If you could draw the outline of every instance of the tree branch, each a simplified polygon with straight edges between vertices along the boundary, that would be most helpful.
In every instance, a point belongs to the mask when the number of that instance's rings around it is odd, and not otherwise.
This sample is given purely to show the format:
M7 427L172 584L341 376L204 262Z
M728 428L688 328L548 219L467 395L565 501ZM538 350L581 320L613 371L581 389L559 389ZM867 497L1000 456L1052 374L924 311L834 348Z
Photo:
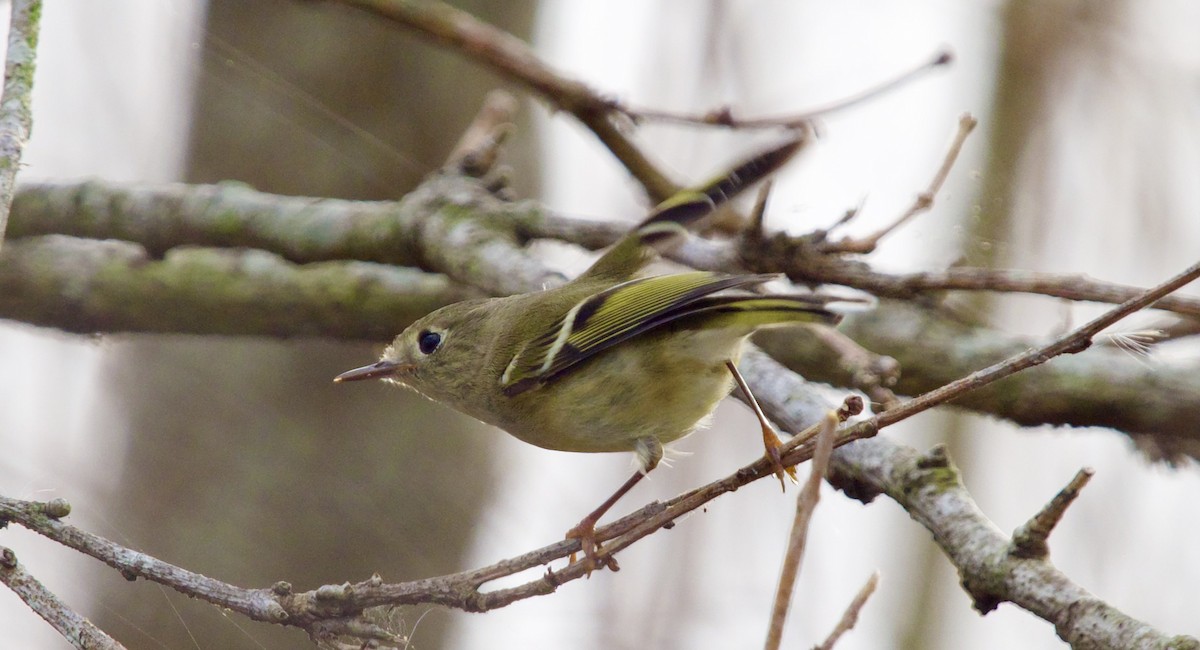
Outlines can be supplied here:
M776 592L764 647L768 650L777 650L781 644L784 625L805 550L811 518L820 499L820 489L825 477L832 452L834 432L839 423L837 414L831 412L820 421L820 429L815 438L816 444L809 474L797 498L797 504Z
M585 84L558 73L541 61L527 44L507 33L479 20L470 14L440 2L419 2L411 0L336 0L341 4L361 9L411 29L422 36L471 58L529 89L556 109L570 113L592 132L642 185L655 203L664 200L682 188L663 174L622 131L614 117L620 117L613 101L605 98Z
M940 447L925 455L882 437L841 448L834 453L831 482L852 497L884 493L904 508L912 518L926 527L957 569L963 585L981 613L990 612L1002 602L1010 602L1053 624L1059 636L1075 648L1129 648L1200 649L1200 641L1188 636L1168 636L1114 608L1076 584L1044 558L1024 558L1013 552L1012 540L997 528L978 508L963 485L958 472Z
M832 482L849 494L868 499L883 491L929 528L963 575L964 585L984 614L1007 599L1054 623L1063 639L1088 647L1127 647L1127 641L1200 648L1200 643L1188 637L1168 638L1149 626L1128 617L1070 582L1044 559L1017 552L1006 543L1006 558L997 573L996 556L978 553L982 544L993 544L994 529L970 499L949 462L939 452L919 459L915 452L883 440L853 446L864 459L836 457ZM359 615L366 607L427 602L480 612L553 591L560 585L588 574L591 564L583 561L517 586L482 593L482 584L544 564L579 550L579 540L566 540L476 571L388 586L376 578L354 585L327 585L311 592L293 594L289 585L280 582L272 589L241 589L164 563L57 521L70 511L60 503L37 504L0 497L0 522L12 521L103 561L130 577L145 577L260 620L294 625L312 631L318 622ZM837 432L836 446L873 436L879 429L951 399L958 395L1059 355L1084 351L1098 331L1122 317L1142 308L1200 275L1200 264L1121 305L1039 349L1032 349ZM605 541L608 552L614 554L720 495L774 474L770 460L761 458L730 476L688 492L662 504L654 503L597 531L597 541ZM765 409L786 428L800 432L814 418L806 417L793 398L804 393L802 380L752 350L743 373L750 378ZM801 432L783 448L782 462L790 466L812 458L819 441ZM953 511L944 511L946 491L954 491Z
M832 650L838 639L856 624L860 613L866 602L876 589L879 582L879 573L875 572L867 580L848 606L838 623L828 636L824 642L814 648L814 650Z
M30 134L32 126L31 100L41 13L41 0L12 0L5 65L3 93L0 97L0 247L3 243L12 200L16 175L19 169L23 147Z
M64 234L95 238L120 238L140 243L155 257L178 245L255 247L273 251L294 262L354 259L427 268L452 274L455 266L470 263L463 255L445 262L445 245L475 242L507 248L540 238L558 239L594 250L610 245L626 231L620 224L576 219L548 213L532 201L504 202L478 179L451 174L435 174L397 204L271 195L235 184L130 186L97 182L24 184L18 189L9 230L12 238L49 234ZM936 292L959 290L1029 293L1080 301L1118 304L1142 291L1136 287L1098 281L1080 275L959 267L933 272L893 274L874 271L865 264L843 256L818 254L804 237L777 236L736 242L690 238L672 257L694 267L733 272L785 272L796 282L810 284L841 284L887 298L911 300ZM1200 316L1200 297L1169 296L1155 304L1154 308L1190 316ZM462 221L474 224L470 231L445 232ZM504 293L499 285L491 292Z
M437 270L492 294L513 293L562 281L524 251L530 238L552 237L594 248L610 243L621 231L620 226L551 215L532 202L508 203L497 198L483 180L438 173L397 204L275 196L237 185L129 187L99 183L23 185L17 192L10 229L14 251L0 250L0 316L75 332L166 331L385 340L421 314L468 294L441 279L378 265L350 263L296 266L288 263L358 258ZM1127 432L1151 458L1200 457L1200 376L1196 364L1149 365L1116 348L1068 359L959 398L954 404L1030 426L1045 424L1110 427ZM914 305L885 300L875 310L853 315L840 329L867 349L896 358L904 370L894 390L915 395L1028 348L1032 341L964 323ZM808 377L841 385L859 385L841 355L812 338L766 332L758 338L771 352ZM732 243L692 237L674 256L697 268L743 271ZM115 242L18 239L49 233L135 241L147 250ZM284 257L239 250L169 250L182 244L265 248ZM1170 295L1155 306L1189 311L1200 300ZM1040 284L1068 287L1068 277L1038 275ZM1103 285L1110 299L1133 293ZM493 261L478 265L472 245ZM188 282L186 271L202 274L203 282ZM348 300L361 310L357 316L347 313ZM862 263L843 259L842 266L855 269ZM510 263L511 272L494 271ZM173 280L159 283L159 273Z
M36 613L59 632L66 640L77 648L91 650L123 650L124 646L118 643L84 617L72 610L55 595L24 569L11 549L0 546L0 581L8 587Z
M150 332L287 337L310 336L379 341L389 340L401 327L439 307L481 294L450 282L445 276L367 262L325 262L299 266L261 250L182 247L170 251L160 260L152 259L138 244L115 240L97 241L57 235L13 240L0 253L0 316L77 333Z
M749 117L735 116L732 108L728 106L717 107L700 113L688 114L645 108L634 108L618 104L616 108L636 122L653 121L741 129L777 128L781 127L798 128L818 118L868 101L900 87L922 75L935 69L952 63L954 58L951 50L943 49L925 62L893 78L839 100L795 114L759 117Z
M1200 362L1162 363L1137 357L1116 347L1098 346L1087 354L1070 356L961 396L953 402L955 406L1004 418L1022 426L1056 425L1109 427L1126 433L1149 458L1174 462L1200 457ZM1040 344L1038 340L1006 334L997 330L971 325L910 303L885 299L873 310L852 315L838 330L869 350L895 359L903 370L892 389L907 396L924 393L961 376ZM789 336L782 332L764 332L755 338L761 347L794 370L813 380L852 386L850 371L841 370L838 354L813 337Z

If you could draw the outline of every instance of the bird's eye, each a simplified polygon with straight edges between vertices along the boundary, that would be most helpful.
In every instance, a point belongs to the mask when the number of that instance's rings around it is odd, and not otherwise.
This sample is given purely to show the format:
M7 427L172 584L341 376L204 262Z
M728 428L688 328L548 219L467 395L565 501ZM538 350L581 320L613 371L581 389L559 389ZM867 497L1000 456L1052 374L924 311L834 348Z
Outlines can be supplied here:
M442 340L442 335L436 332L425 330L418 335L418 346L421 353L427 355L431 354L440 347Z

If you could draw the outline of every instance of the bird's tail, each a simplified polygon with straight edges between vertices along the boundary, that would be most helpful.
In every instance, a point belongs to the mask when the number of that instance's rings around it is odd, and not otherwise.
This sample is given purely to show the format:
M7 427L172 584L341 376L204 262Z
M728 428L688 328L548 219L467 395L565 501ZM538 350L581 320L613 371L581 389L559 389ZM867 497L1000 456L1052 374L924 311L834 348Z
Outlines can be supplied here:
M699 186L681 191L657 206L645 220L619 241L587 270L583 277L619 282L629 279L654 258L657 253L667 250L681 242L689 229L709 215L719 206L780 168L807 144L813 135L811 129L804 128L788 141L745 160L727 172Z

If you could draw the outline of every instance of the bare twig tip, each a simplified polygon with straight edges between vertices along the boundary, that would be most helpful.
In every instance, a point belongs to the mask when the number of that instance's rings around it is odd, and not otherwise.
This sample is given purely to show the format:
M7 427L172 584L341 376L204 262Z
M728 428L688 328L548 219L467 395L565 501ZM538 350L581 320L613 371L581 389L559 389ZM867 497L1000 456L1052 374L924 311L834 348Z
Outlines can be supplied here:
M865 603L877 588L881 576L876 570L867 580L846 609L835 628L821 645L817 646L814 650L831 650L839 638L854 627Z
M1014 533L1010 552L1017 557L1032 558L1042 558L1048 556L1049 550L1047 542L1049 535L1065 513L1066 509L1070 506L1095 473L1093 469L1085 467L1079 470L1069 483L1033 517Z

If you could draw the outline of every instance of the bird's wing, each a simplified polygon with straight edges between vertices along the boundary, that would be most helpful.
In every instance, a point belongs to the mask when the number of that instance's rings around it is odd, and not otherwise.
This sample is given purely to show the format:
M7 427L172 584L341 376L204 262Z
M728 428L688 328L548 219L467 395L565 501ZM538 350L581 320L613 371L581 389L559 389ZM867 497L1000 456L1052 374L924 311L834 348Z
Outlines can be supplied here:
M722 290L762 283L777 276L769 275L745 275L731 276L706 272L690 272L634 280L620 284L587 297L572 306L564 316L543 332L537 333L512 358L501 378L501 384L506 395L513 396L550 381L587 359L610 347L653 328L691 313L688 306L695 305L704 297Z

